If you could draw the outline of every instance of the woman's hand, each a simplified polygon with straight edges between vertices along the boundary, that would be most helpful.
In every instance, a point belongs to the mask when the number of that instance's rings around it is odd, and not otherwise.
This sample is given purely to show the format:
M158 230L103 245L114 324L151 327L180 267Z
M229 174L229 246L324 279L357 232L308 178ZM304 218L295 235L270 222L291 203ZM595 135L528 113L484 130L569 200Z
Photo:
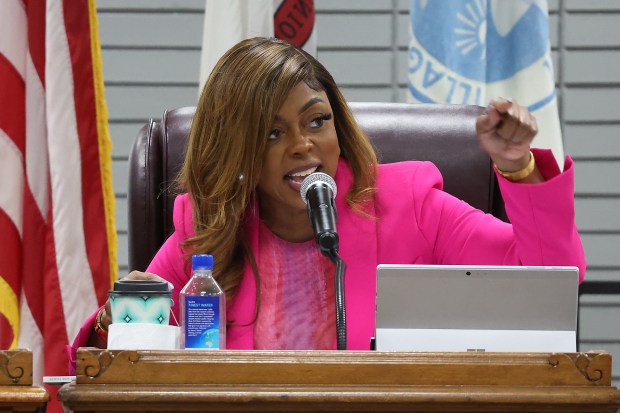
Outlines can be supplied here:
M513 172L520 171L526 168L530 161L530 146L538 130L536 119L524 106L519 105L516 101L505 99L500 97L492 100L489 104L485 113L478 117L476 124L477 138L482 149L487 152L499 170L505 172ZM545 181L536 167L529 175L519 181L532 183Z
M109 326L112 322L110 300L108 299L103 307L97 315L97 322L95 330L99 328L107 334ZM122 279L128 280L138 280L157 281L168 282L155 274L137 271L133 271ZM106 348L107 346L106 340L99 334L91 334L91 338L89 341L88 345L100 348Z

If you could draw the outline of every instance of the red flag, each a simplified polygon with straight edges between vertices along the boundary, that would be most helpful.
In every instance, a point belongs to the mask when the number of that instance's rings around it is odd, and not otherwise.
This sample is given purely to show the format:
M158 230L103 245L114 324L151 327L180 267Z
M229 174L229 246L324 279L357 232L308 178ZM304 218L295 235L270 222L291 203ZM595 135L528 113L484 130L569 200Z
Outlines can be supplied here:
M230 48L241 40L258 36L275 37L289 41L314 56L317 56L317 41L314 0L206 0L199 86L201 90L211 71L221 56Z
M276 10L274 16L274 33L277 38L286 40L316 56L315 15L314 0L282 0L276 5Z
M110 284L116 277L116 240L113 215L114 203L111 175L111 144L107 127L107 111L104 98L95 1L91 0L3 0L0 4L0 348L29 348L33 350L35 382L45 375L67 375L66 344L73 339L85 317L105 301Z

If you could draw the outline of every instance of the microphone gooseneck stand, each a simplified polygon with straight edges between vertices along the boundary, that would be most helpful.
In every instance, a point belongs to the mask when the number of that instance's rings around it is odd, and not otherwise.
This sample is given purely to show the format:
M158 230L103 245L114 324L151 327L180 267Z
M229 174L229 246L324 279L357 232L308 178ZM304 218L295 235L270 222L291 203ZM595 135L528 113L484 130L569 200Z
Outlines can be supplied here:
M322 250L323 254L329 258L336 265L335 288L336 318L337 350L347 350L346 318L345 297L344 282L344 278L346 270L346 264L338 254L336 247L329 250Z
M346 264L338 254L338 243L339 239L336 229L337 213L334 199L337 192L337 188L333 178L323 172L315 172L306 177L301 185L300 194L308 208L308 216L313 228L316 242L322 254L327 257L336 265L335 288L336 320L337 350L347 350L346 323L346 316L344 282Z

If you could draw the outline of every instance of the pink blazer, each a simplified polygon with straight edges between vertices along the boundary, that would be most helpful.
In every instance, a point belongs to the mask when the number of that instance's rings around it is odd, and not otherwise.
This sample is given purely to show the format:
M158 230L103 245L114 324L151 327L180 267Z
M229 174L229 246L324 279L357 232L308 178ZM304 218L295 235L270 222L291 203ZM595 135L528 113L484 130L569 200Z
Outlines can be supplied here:
M340 254L347 264L345 281L348 349L369 349L370 337L374 335L374 318L376 283L376 266L380 263L547 265L578 265L582 279L585 268L585 258L574 220L573 177L573 162L567 157L564 174L560 172L550 152L537 150L535 154L537 164L547 181L537 185L515 184L499 176L501 190L512 225L507 224L466 204L442 191L443 181L437 168L429 162L409 162L378 165L376 201L369 209L378 219L374 220L362 216L347 206L343 196L338 196L336 201L340 242ZM190 277L185 270L180 243L193 233L192 208L188 194L176 198L173 216L175 231L162 247L147 270L171 281L175 287L174 301L178 304L178 293ZM228 328L227 347L233 349L253 349L253 319L256 300L256 283L250 267L247 262L237 295L228 306L227 319L240 326ZM352 174L346 162L341 159L335 179L341 194L345 193L352 184ZM245 229L254 252L258 250L258 216L251 216Z
M343 196L337 196L338 230L340 241L340 254L348 265L345 279L348 349L369 349L370 337L374 335L374 319L376 280L376 266L380 263L537 265L571 265L579 267L581 280L585 270L584 253L574 221L573 163L568 157L562 174L549 150L533 150L539 168L547 181L540 184L515 184L498 175L501 190L511 224L507 224L478 210L442 191L443 181L437 168L429 162L408 162L378 165L375 202L368 209L377 219L363 217L347 206ZM175 284L173 299L178 303L178 294L188 279L181 242L193 234L192 205L186 193L176 198L173 215L175 231L163 245L147 269ZM227 347L231 349L253 349L253 318L256 299L256 283L250 267L247 262L237 296L228 304L227 319L236 324L227 331ZM344 195L352 183L352 175L347 163L341 159L335 179L340 193ZM258 251L258 216L251 216L244 227L254 251ZM85 344L92 329L94 315L85 324L73 347ZM178 319L178 305L172 309Z

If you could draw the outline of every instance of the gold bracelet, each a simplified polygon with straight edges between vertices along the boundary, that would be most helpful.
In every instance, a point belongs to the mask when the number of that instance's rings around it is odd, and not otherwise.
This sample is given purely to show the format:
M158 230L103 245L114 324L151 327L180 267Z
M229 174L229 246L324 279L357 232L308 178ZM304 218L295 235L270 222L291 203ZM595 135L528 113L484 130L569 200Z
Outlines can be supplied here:
M534 170L536 165L534 155L530 150L530 159L527 166L520 170L512 172L503 171L496 166L495 166L499 174L508 179L512 181L518 181L523 179L530 175Z
M108 333L107 331L102 324L102 320L106 315L105 307L103 307L99 312L96 317L96 320L94 329L95 331L102 339L107 340Z

